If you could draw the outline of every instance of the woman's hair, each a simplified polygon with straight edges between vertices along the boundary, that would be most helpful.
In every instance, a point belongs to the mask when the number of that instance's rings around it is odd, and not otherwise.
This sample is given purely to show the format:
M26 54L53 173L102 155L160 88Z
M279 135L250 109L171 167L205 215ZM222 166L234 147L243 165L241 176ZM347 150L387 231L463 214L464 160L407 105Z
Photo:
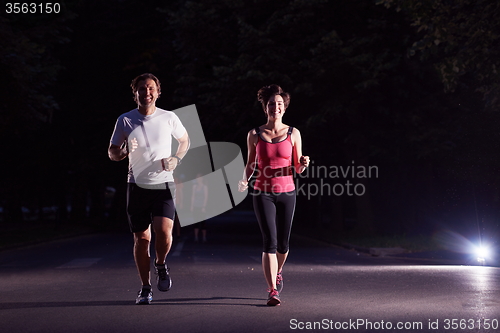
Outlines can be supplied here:
M132 80L131 85L132 90L134 97L134 101L137 102L136 97L136 93L138 88L139 82L149 79L153 80L156 83L158 91L158 95L161 95L161 85L159 79L154 75L150 73L145 73L138 76Z
M289 93L283 91L281 87L275 84L263 87L258 91L257 96L258 101L262 103L262 106L265 112L269 100L272 96L279 95L283 98L285 110L287 108L290 102L290 97Z

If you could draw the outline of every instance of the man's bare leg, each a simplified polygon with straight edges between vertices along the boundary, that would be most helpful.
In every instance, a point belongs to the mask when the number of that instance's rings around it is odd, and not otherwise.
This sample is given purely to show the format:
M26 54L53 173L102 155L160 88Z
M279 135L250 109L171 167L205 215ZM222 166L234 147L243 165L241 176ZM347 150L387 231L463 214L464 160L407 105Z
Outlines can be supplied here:
M172 232L173 232L174 220L164 217L154 217L153 222L153 228L155 232L155 240L156 264L165 264L166 258L171 248L173 239Z
M151 232L150 227L144 231L134 233L134 257L137 269L143 286L151 285L150 280L150 252Z

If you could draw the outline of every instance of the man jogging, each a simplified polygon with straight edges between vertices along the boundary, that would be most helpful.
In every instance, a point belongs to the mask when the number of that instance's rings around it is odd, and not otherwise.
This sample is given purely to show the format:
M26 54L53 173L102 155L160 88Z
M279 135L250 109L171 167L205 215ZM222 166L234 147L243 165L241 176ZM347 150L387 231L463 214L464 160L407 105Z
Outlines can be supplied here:
M175 211L175 187L173 175L173 171L181 162L189 148L189 138L186 130L175 113L158 108L155 104L161 93L160 81L152 74L146 73L137 77L132 81L131 86L135 101L138 107L120 116L117 121L110 142L108 153L111 160L119 161L129 157L129 164L127 198L127 212L130 229L134 236L134 258L142 284L142 288L136 300L136 304L149 304L152 300L152 294L150 278L150 255L151 229L155 232L155 271L157 275L157 286L160 291L168 291L172 284L166 259L172 244L172 234ZM180 143L175 154L171 153L173 136Z

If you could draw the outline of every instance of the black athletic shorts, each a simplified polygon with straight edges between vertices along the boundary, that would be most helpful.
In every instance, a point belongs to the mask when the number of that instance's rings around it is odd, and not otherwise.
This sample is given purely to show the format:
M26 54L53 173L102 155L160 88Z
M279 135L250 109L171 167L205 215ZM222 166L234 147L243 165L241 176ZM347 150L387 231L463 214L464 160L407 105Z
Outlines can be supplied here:
M174 202L175 194L175 183L170 182L165 184L164 189L149 189L143 188L134 183L128 183L127 196L127 212L130 229L133 233L144 231L149 228L150 224L152 223L153 217L158 216L166 217L173 220L175 215L175 206Z

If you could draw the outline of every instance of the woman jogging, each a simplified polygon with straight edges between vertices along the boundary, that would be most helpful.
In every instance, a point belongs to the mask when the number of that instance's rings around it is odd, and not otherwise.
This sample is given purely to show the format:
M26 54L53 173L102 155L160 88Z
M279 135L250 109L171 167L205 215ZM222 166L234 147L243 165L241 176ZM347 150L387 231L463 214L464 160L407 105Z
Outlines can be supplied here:
M273 306L281 304L280 293L283 287L282 270L288 255L289 247L289 241L296 199L295 187L293 179L293 169L298 173L302 173L309 164L309 156L302 156L302 145L300 133L296 128L284 124L282 120L290 101L290 96L277 85L270 85L260 89L257 95L267 117L267 123L249 131L247 138L248 158L243 177L239 182L239 191L245 191L248 187L248 181L256 171L256 179L254 185L253 201L254 209L262 234L263 242L262 267L268 287L268 296L267 305Z

